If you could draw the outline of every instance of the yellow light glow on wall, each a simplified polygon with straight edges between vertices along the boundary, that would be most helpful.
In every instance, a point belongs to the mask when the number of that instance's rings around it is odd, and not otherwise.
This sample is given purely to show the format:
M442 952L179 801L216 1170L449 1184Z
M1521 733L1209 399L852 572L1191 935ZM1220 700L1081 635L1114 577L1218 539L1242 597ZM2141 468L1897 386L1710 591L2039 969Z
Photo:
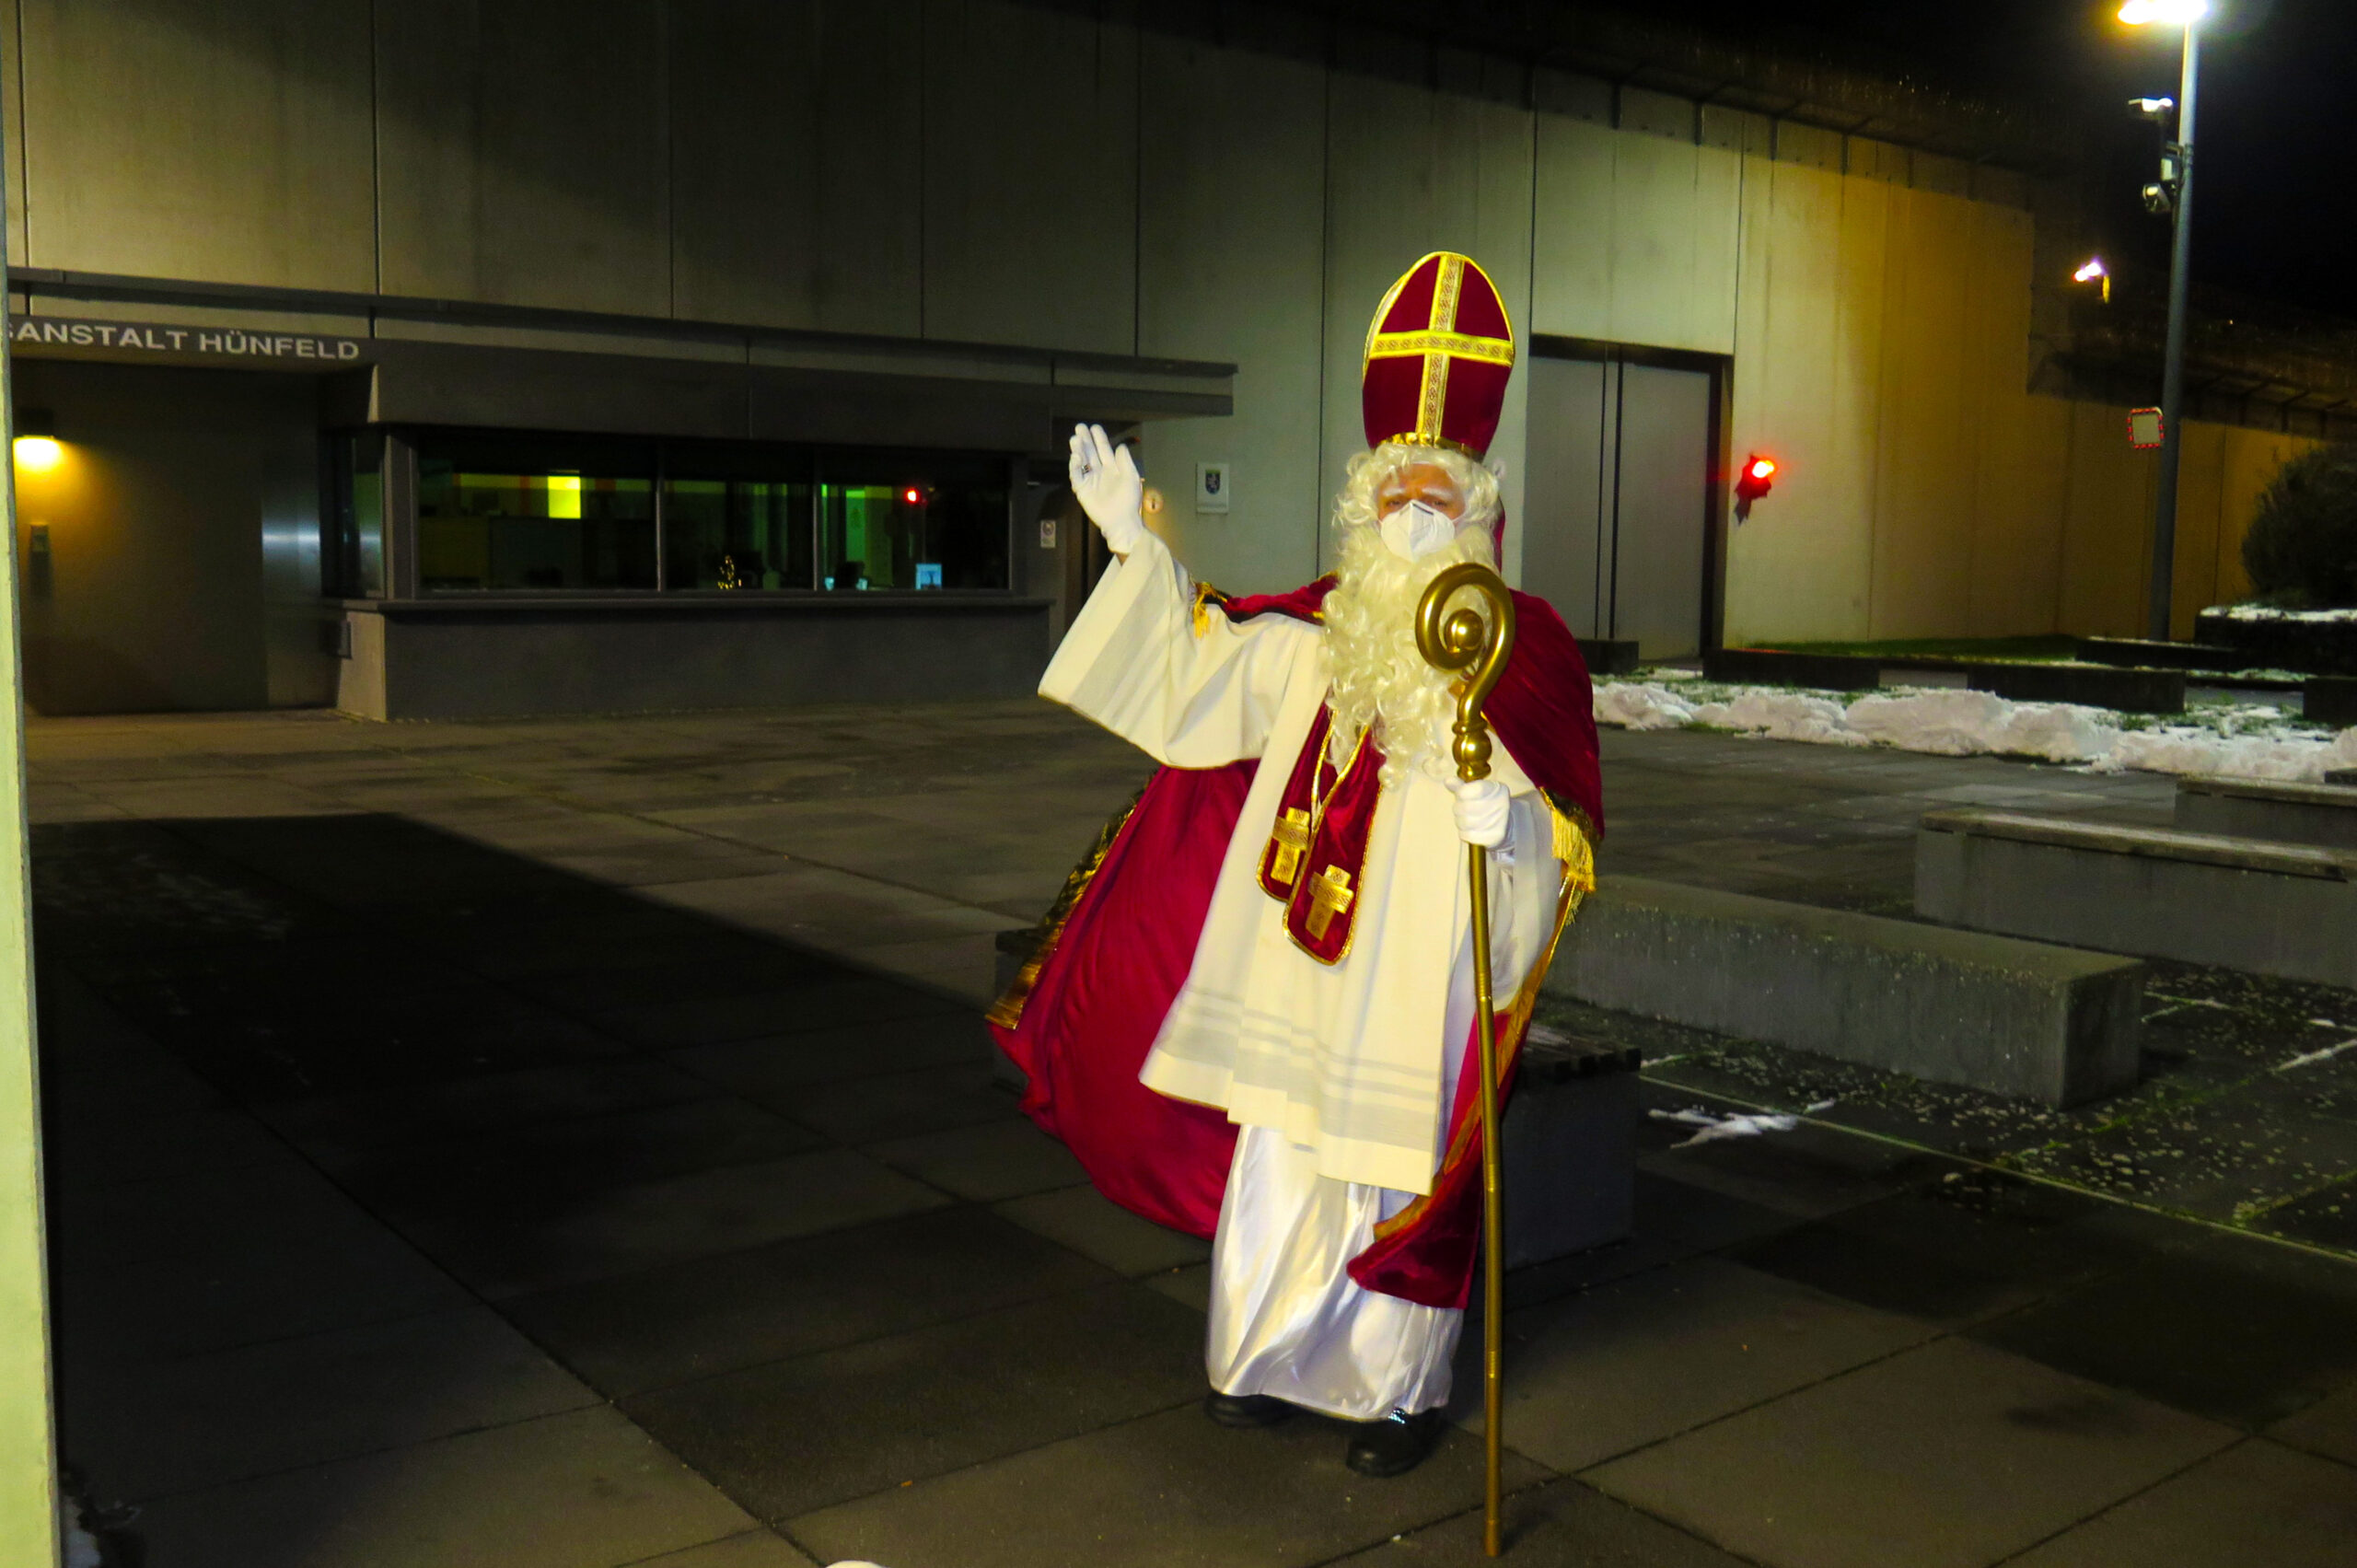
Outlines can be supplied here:
M577 520L582 516L581 505L582 479L578 474L552 474L548 477L548 517Z
M32 473L45 472L55 468L62 460L63 449L59 442L52 437L42 436L21 436L15 438L13 445L14 461L20 470Z

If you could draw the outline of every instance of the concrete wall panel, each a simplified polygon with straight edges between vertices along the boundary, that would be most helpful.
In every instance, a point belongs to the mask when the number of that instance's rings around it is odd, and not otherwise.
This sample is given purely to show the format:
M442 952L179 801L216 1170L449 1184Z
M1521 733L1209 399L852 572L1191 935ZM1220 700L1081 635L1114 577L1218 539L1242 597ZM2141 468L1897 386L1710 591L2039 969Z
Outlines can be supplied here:
M1762 451L1782 465L1775 490L1731 538L1727 613L1729 639L1865 636L1870 615L1889 187L1841 178L1803 164L1746 159L1740 316L1735 347L1734 459Z
M95 272L365 291L374 286L370 164L368 4L357 0L17 0L23 55L25 249L11 255L24 264Z
M393 293L633 314L666 315L671 308L669 137L665 91L667 35L662 0L415 0L377 8L383 288Z
M1170 535L1179 555L1199 575L1237 591L1268 591L1295 586L1318 575L1318 531L1328 503L1318 487L1326 74L1318 66L1146 34L1139 69L1142 94L1140 352L1237 364L1233 418L1157 422L1146 431L1147 476L1169 499ZM1234 494L1229 513L1196 515L1191 503L1196 463L1227 461Z
M1744 165L1733 153L1652 134L1614 131L1559 115L1540 115L1537 128L1535 315L1538 331L1721 354L1731 353L1734 337L1736 235Z
M29 581L24 604L26 698L40 712L57 714L258 708L267 705L262 543L265 507L284 486L286 450L311 451L315 393L311 378L267 373L203 371L20 360L16 368L19 401L53 411L64 451L58 467L18 482L19 533L45 524L51 546L47 581Z
M926 0L924 14L924 332L928 337L969 342L1010 342L1111 354L1132 354L1136 342L1137 29L1132 25L995 0Z
M923 171L920 0L674 0L670 12L674 307L682 318L912 336L919 332Z
M1329 87L1324 446L1321 494L1329 497L1340 488L1348 459L1365 446L1359 391L1366 331L1384 293L1421 256L1440 249L1471 255L1492 273L1518 334L1529 333L1531 117L1527 111L1339 71ZM1491 457L1506 473L1505 497L1510 517L1520 503L1521 446L1527 414L1527 377L1515 377ZM1511 579L1516 540L1510 528L1507 563Z
M23 220L24 152L23 97L18 49L19 16L17 0L0 0L0 162L4 162L6 242L9 260L21 263L26 253Z

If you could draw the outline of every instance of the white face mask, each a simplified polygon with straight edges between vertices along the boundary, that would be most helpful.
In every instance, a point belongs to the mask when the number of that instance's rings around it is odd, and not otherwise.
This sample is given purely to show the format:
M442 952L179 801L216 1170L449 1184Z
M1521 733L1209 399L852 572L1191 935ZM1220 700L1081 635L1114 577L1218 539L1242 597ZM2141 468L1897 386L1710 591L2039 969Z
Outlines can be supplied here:
M1418 499L1391 511L1380 520L1380 530L1387 546L1402 560L1414 561L1453 541L1457 523L1446 514Z

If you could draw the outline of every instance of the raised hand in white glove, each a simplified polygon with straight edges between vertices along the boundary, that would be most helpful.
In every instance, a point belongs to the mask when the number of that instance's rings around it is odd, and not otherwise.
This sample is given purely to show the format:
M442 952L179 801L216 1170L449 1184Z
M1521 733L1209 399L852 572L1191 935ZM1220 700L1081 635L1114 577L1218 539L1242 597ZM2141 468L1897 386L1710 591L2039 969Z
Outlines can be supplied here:
M1504 842L1509 820L1510 793L1506 785L1494 778L1454 782L1456 822L1459 835L1464 842L1493 849Z
M1104 536L1109 551L1125 557L1146 532L1143 517L1144 482L1132 451L1127 446L1115 447L1100 425L1077 424L1070 443L1069 478L1072 489L1088 517Z

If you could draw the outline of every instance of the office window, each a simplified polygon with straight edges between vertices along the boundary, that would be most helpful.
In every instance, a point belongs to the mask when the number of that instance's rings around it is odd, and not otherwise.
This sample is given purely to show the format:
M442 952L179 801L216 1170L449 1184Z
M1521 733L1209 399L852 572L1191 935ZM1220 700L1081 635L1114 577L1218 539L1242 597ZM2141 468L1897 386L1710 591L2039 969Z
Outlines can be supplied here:
M830 451L821 454L818 486L820 587L833 590L1004 589L1008 586L1007 540L1008 470L1004 459L947 454Z
M805 450L702 448L681 445L666 448L663 490L664 583L670 589L808 589L814 587L809 454Z
M515 591L656 587L655 455L651 443L528 436L425 436L417 447L420 586L427 591Z

